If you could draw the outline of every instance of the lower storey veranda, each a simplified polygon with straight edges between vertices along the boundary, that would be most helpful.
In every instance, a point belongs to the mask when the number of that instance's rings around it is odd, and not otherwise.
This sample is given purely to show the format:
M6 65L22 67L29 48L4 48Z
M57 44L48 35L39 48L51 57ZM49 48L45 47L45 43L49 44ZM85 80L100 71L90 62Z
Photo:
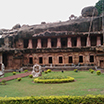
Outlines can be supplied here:
M12 55L14 54L4 55L3 56L3 62L5 65L7 69L14 69L19 68L23 66L33 65L37 63L38 64L44 66L42 65L48 66L46 65L50 66L51 64L56 66L67 65L71 66L72 65L91 65L100 67L104 68L104 57L97 54L98 53L92 52L67 52L63 53L31 53L25 54L24 53L23 58L17 58Z

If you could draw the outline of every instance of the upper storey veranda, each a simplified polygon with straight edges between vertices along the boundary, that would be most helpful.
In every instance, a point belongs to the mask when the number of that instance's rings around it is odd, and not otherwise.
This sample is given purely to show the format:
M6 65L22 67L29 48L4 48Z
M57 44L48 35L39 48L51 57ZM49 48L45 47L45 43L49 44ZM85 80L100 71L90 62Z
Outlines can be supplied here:
M82 16L75 18L71 20L69 20L65 22L60 22L62 21L55 23L48 23L42 22L42 24L38 25L29 26L27 25L23 25L22 27L19 25L14 26L11 30L1 29L0 32L1 37L0 40L0 47L11 48L30 48L30 42L32 48L40 48L47 47L45 48L54 47L70 47L92 46L99 46L103 44L103 40L102 17L104 16L97 16L97 11L93 17L91 17L91 15L86 16L86 8L82 10ZM93 11L92 7L88 7L90 8L90 12L91 10ZM88 37L89 33L91 35ZM60 46L57 45L61 44L60 45ZM88 15L88 10L87 13ZM93 12L89 13L90 14ZM50 46L49 44L50 42ZM70 42L70 46L69 44Z

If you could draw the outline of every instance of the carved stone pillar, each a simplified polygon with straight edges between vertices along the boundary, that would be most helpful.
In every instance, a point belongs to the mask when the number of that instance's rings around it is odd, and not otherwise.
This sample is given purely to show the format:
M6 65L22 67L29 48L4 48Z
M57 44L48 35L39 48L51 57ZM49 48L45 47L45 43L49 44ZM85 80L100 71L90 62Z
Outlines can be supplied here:
M49 38L48 37L47 48L51 48L51 39Z
M87 40L87 46L91 46L90 37L88 35Z
M41 39L38 39L37 44L37 48L41 48Z
M77 37L77 47L81 47L81 38L79 37Z
M69 37L67 43L67 47L72 47L71 37Z
M28 48L32 49L33 48L32 43L32 39L29 39Z
M57 38L57 48L61 48L61 38Z
M101 37L99 35L97 38L97 46L101 46Z

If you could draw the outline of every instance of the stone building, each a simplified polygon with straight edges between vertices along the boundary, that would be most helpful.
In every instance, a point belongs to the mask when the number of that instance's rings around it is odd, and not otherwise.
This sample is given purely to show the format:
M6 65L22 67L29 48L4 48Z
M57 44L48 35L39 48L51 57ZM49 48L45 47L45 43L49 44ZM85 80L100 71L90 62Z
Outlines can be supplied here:
M93 7L87 7L87 10L85 7L82 11L82 16L74 19L63 22L51 23L47 23L43 22L39 25L31 25L33 26L23 25L22 27L18 24L11 29L10 30L2 29L0 31L1 38L0 39L0 62L3 62L7 70L8 69L14 69L19 68L25 66L31 66L35 64L36 63L43 66L48 66L51 64L55 66L62 66L64 65L69 66L81 64L79 65L83 66L85 65L90 66L95 66L99 67L104 68L104 56L103 35L103 30L102 26L103 26L102 22L103 16L97 16L97 10L95 10L96 13L92 16L90 15L93 11L92 9L96 9Z

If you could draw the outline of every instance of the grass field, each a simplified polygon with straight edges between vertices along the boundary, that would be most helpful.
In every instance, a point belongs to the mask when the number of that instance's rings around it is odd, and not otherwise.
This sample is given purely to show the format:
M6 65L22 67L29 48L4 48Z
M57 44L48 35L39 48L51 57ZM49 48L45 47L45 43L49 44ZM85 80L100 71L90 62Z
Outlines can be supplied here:
M12 71L11 73L6 73L5 72L4 77L13 76L13 75ZM20 72L16 72L16 76L18 74L24 73L25 72L18 73ZM2 78L1 76L0 78Z
M104 74L98 75L100 76L96 75L96 73L95 71L92 75L89 71L80 71L77 73L73 71L67 71L63 73L59 72L53 72L49 73L51 77L53 74L56 75L70 76L75 78L75 82L64 83L56 84L50 84L34 83L32 82L34 78L32 78L32 79L28 77L22 78L23 79L19 82L15 79L7 82L6 81L7 85L0 85L0 96L3 97L7 96L8 97L15 97L19 96L17 97L26 96L49 96L54 95L58 96L65 95L72 95L76 96L81 95L79 96L90 94L97 95L99 94L104 95Z

